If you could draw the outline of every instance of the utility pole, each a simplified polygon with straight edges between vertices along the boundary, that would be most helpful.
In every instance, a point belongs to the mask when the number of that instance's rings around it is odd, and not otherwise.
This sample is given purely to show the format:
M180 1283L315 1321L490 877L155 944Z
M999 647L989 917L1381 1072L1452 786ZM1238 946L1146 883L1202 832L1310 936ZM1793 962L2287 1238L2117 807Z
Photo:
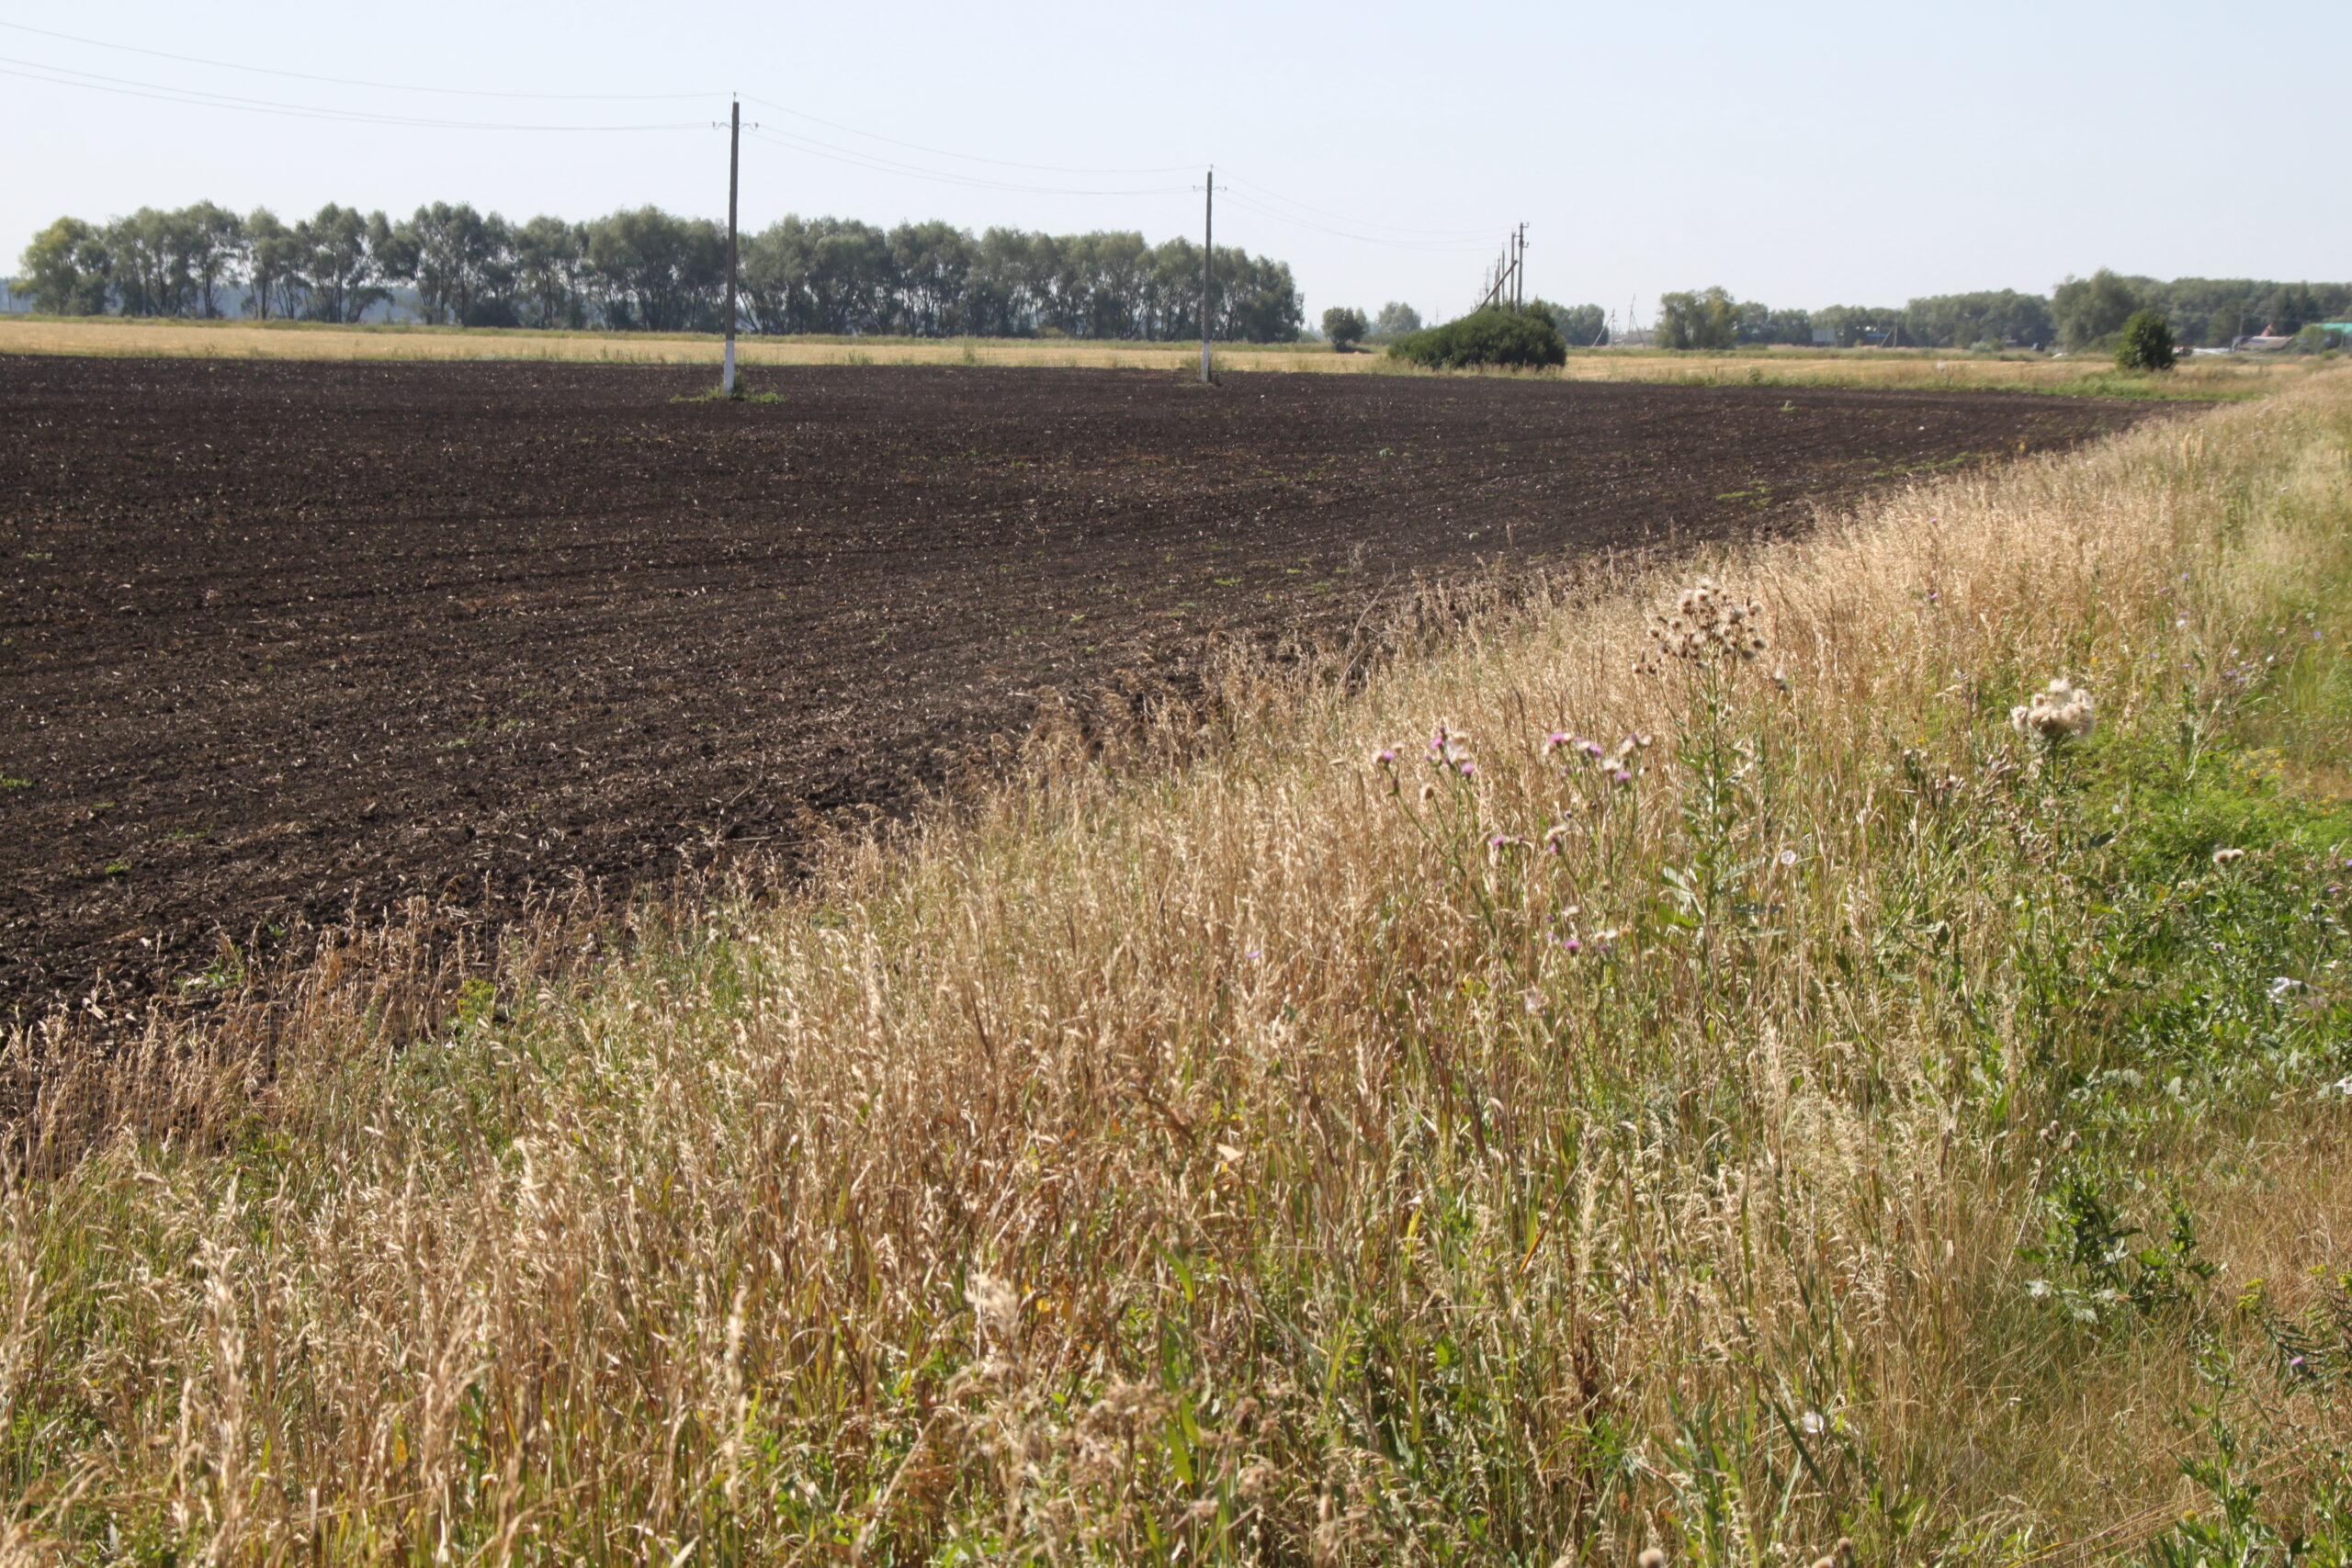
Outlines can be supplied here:
M741 107L739 98L730 105L729 191L728 209L727 271L722 395L732 397L737 386L736 336L738 307L738 203L740 162Z
M1201 378L1204 385L1212 383L1211 331L1212 321L1214 171L1213 166L1208 171L1205 189L1204 256L1201 309L1202 321Z
M1525 306L1524 270L1525 235L1526 224L1522 221L1519 226L1516 238L1517 254L1514 265L1514 307L1523 311Z

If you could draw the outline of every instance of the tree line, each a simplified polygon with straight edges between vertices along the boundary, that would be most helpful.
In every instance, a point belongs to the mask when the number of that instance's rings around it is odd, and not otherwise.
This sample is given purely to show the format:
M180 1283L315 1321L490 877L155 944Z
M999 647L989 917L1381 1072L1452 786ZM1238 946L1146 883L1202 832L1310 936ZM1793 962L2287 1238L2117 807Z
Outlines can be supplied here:
M1658 346L1678 349L1726 349L1745 344L1828 343L1842 347L1881 344L1971 350L2060 347L2077 352L2108 344L2134 313L2145 308L2163 315L2180 346L2225 346L2237 337L2269 331L2290 336L2310 325L2352 316L2352 284L2279 283L2272 280L2126 277L2103 269L2087 278L2067 278L2048 296L2004 290L1915 298L1901 307L1834 306L1815 310L1777 309L1736 299L1720 288L1666 294L1660 298L1656 336Z
M190 318L259 317L353 322L394 301L426 322L471 326L708 332L724 326L726 237L722 225L645 206L579 223L544 215L517 223L464 204L431 203L403 220L332 204L289 225L265 208L243 216L209 202L174 210L145 209L103 224L61 217L25 250L21 285L42 312ZM739 241L739 329L763 333L1185 339L1201 335L1201 248L1180 237L1154 246L1129 231L1059 236L996 227L978 234L941 222L902 224L888 231L853 220L786 218ZM1216 249L1209 311L1211 336L1228 341L1295 341L1305 322L1302 297L1288 265L1224 245Z
M2292 336L2323 323L2352 321L2352 283L2283 283L2270 280L2186 278L2167 280L2122 276L2102 268L2087 278L2069 278L2056 288L2052 307L2061 344L2071 349L2088 348L2110 340L2137 311L2153 309L2165 319L2176 344L2190 346L2221 346L2242 335L2266 333Z

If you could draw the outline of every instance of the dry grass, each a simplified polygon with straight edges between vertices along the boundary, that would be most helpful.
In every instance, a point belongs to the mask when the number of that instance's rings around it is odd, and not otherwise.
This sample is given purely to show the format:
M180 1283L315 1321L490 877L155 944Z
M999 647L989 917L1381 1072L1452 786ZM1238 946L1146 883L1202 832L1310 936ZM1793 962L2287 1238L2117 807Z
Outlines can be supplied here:
M719 341L711 335L326 326L318 324L0 318L0 353L357 361L515 360L625 365L698 365L718 366ZM1199 344L1044 339L948 340L769 338L739 338L739 361L748 367L801 365L972 365L1198 370ZM1374 367L1376 355L1338 355L1313 344L1220 345L1215 356L1225 369L1351 371Z
M175 321L0 317L0 353L369 361L514 360L630 365L717 365L718 340L708 335L331 326L305 322ZM1706 385L1755 384L1929 389L2018 389L2218 399L2258 395L2299 378L2313 367L2310 359L2192 359L2165 378L2118 377L2099 360L1878 353L1751 352L1735 355L1600 351L1575 353L1556 376L1571 379ZM739 340L739 358L746 367L818 365L986 365L1197 371L1198 344L1024 339L773 339L752 336ZM1219 345L1215 354L1220 370L1428 374L1373 352L1337 355L1319 344Z
M2101 358L1915 354L1849 351L1830 355L1775 351L1726 355L1601 351L1572 355L1563 373L1574 379L1634 380L1682 385L1761 384L1943 390L2007 389L2215 400L2263 396L2293 383L2319 366L2310 358L2193 357L2162 377L2120 375Z
M1664 581L1626 581L1487 624L1346 694L1235 671L1215 721L1168 715L1160 762L1089 764L1041 737L1035 777L889 845L847 845L814 885L769 905L679 908L622 964L574 973L553 941L511 953L496 982L401 1049L364 954L225 1046L157 1034L142 1055L76 1058L68 1026L13 1044L31 1102L0 1275L0 1437L25 1555L163 1561L1626 1562L1653 1543L1679 1562L1808 1562L1847 1536L1862 1561L2014 1560L2073 1540L2132 1547L2189 1498L2172 1460L2208 1440L2176 1416L2207 1399L2269 1461L2284 1505L2344 1412L2290 1391L2254 1397L2263 1332L2324 1301L2352 1220L2346 1101L2309 1092L2342 1066L2341 919L2308 914L2331 817L2282 796L2226 733L2322 623L2298 596L2342 578L2352 387L2318 376L2280 398L1898 495L1812 539L1717 563L1771 633L1762 659L1633 668ZM2072 1183L2156 1221L2176 1191L2218 1270L2036 1258ZM2098 694L2096 739L2044 756L2009 730L2007 705L2058 672ZM1544 739L1653 738L1606 766ZM2311 1001L2261 1000L2291 963ZM2209 818L2252 856L2211 863ZM2211 1369L2233 1351L2245 1372L2225 1398Z

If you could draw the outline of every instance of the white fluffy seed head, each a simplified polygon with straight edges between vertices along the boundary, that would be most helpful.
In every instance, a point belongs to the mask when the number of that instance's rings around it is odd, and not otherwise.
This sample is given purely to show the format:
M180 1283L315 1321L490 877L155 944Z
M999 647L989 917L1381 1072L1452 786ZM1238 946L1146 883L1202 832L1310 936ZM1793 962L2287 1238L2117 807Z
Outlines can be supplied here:
M2012 708L2011 724L2020 736L2053 746L2086 739L2097 726L2096 704L2089 691L2059 677L2033 694L2029 703Z

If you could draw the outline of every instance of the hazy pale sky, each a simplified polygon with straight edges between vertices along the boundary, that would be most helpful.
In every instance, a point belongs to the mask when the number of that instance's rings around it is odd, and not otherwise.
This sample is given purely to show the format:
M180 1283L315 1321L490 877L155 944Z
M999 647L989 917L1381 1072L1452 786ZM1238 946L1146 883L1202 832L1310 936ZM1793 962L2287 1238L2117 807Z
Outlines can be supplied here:
M252 0L226 8L118 0L105 6L0 6L0 272L48 220L207 200L297 217L330 200L399 216L433 198L579 219L639 203L724 217L728 94L746 98L742 222L754 229L787 212L1032 228L1199 234L1201 167L1218 166L1217 240L1292 262L1310 310L1403 299L1435 319L1467 308L1507 229L1524 220L1535 293L1649 314L1658 291L1715 285L1781 306L1873 303L1983 287L2037 290L2101 265L2156 276L2352 276L2352 204L2344 183L2352 129L2352 4L2324 0L2253 6L2188 3L1594 5L1229 3L1164 6L668 3L415 1L371 8Z

